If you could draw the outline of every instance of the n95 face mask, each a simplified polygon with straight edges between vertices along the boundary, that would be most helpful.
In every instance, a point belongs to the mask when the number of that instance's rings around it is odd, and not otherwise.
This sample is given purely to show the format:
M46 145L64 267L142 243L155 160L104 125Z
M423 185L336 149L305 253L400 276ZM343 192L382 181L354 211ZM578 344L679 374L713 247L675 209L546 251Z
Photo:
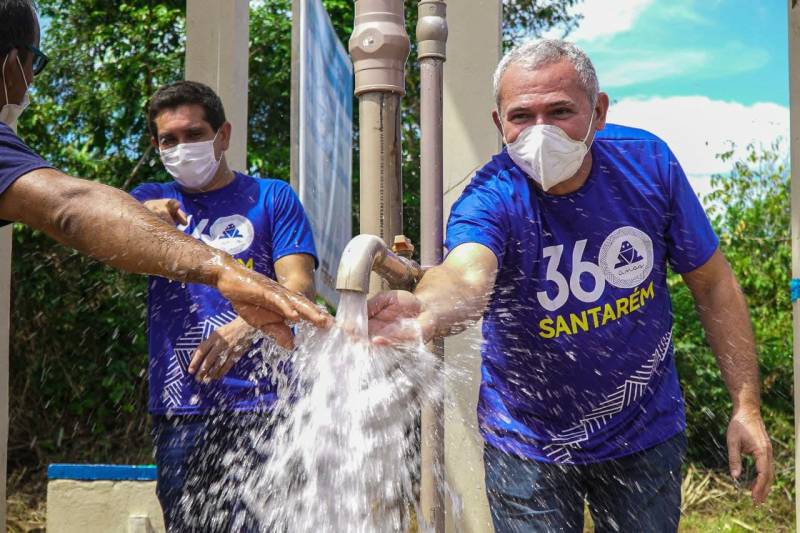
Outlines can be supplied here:
M215 156L214 149L215 135L214 139L207 141L180 144L174 147L160 151L160 158L166 169L179 184L186 188L194 190L200 190L207 186L213 179L219 166L222 155L218 161Z
M582 141L573 140L559 127L552 125L534 125L523 130L514 142L507 144L508 153L511 158L529 177L535 181L546 191L572 177L580 167L589 148L586 143L592 128L593 120L593 115L586 134Z

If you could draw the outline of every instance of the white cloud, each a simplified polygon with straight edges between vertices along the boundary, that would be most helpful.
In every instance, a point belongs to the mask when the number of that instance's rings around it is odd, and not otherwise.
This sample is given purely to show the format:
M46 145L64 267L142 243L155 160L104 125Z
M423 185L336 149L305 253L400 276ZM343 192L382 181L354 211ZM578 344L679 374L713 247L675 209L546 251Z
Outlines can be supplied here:
M649 52L628 54L628 58L622 58L612 66L601 70L601 86L610 88L627 86L667 78L671 78L701 69L708 63L708 53L698 50L678 50L670 53L653 53Z
M651 0L585 0L570 8L570 13L582 15L577 27L567 38L577 42L591 57L599 74L602 87L624 87L661 80L698 79L718 78L751 71L765 65L771 58L766 50L735 39L730 39L707 46L687 46L688 42L680 36L685 32L701 35L717 22L705 19L701 7L695 0L673 0L658 2ZM555 29L550 36L557 36Z
M608 113L609 122L645 129L659 136L670 145L698 193L710 191L710 174L729 172L732 163L719 160L715 155L729 150L731 141L736 145L735 157L742 156L747 145L751 143L767 146L779 138L789 139L789 107L771 103L757 103L749 106L738 103L711 99L704 96L678 96L659 98L627 98L613 104Z
M572 11L583 15L578 27L569 37L576 41L590 41L601 38L607 38L619 33L625 32L631 29L637 19L646 8L653 4L655 0L586 0L577 5Z
M592 57L599 75L601 87L609 88L622 87L659 80L697 79L718 78L751 71L760 67L769 61L769 54L763 49L746 46L738 42L733 41L703 49L681 48L661 48L645 45L632 49L626 49L607 44L586 46L588 54Z

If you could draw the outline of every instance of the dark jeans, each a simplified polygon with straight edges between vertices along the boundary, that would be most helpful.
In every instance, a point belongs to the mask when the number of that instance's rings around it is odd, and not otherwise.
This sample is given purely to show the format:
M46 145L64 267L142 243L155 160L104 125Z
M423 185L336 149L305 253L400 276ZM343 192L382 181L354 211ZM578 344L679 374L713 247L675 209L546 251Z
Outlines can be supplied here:
M268 436L268 416L251 413L227 413L205 416L153 416L153 433L155 461L158 467L157 494L163 513L167 532L239 532L258 531L258 522L248 510L241 497L246 473L265 461L265 457L252 440L254 431L258 433L257 441Z
M584 501L588 502L596 532L677 532L680 515L681 485L681 467L686 448L686 436L682 433L661 444L647 450L615 460L586 465L560 465L539 462L503 452L487 445L484 453L487 491L493 522L497 533L545 532L583 532Z

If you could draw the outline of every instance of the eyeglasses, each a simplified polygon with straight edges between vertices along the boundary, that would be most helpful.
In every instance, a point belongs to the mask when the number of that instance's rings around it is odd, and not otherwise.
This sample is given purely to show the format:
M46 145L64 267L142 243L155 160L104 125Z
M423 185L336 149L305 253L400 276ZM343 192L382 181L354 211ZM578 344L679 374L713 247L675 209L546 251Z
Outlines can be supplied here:
M32 66L34 76L38 75L41 73L48 63L49 59L40 49L33 45L23 44L21 46L33 54L33 62Z

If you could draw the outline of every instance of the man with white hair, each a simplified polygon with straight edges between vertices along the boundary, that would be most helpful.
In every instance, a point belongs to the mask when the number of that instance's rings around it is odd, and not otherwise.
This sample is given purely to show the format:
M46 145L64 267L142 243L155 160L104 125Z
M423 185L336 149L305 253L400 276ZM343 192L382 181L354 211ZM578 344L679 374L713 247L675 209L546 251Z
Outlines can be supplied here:
M496 531L583 531L583 501L587 501L598 531L676 531L680 515L680 471L686 445L684 407L673 356L672 319L666 266L681 274L693 294L705 331L732 399L733 411L727 435L731 475L740 476L742 453L753 455L758 475L751 492L755 503L764 502L773 478L772 450L760 412L760 387L753 335L743 294L718 245L718 240L674 155L662 140L642 130L606 124L609 97L600 91L591 60L575 45L559 40L538 40L517 46L502 59L494 78L497 107L492 116L506 147L478 172L453 207L447 229L448 254L443 264L428 271L414 293L396 291L379 294L370 303L370 331L375 343L389 343L451 334L483 317L482 378L478 408L479 426L485 441L486 485ZM401 317L417 317L413 328L397 320Z

